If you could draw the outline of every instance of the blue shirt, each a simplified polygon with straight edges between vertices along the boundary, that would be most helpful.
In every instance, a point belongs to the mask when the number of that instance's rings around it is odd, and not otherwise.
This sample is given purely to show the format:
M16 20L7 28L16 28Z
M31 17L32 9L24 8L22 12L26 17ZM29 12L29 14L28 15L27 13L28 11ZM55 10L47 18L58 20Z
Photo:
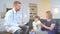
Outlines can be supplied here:
M48 34L55 34L56 32L56 20L53 20L53 18L50 22L46 21L45 25L49 27L52 25L50 24L55 24L55 28L54 26L53 30L51 30L45 29L46 32L47 30Z

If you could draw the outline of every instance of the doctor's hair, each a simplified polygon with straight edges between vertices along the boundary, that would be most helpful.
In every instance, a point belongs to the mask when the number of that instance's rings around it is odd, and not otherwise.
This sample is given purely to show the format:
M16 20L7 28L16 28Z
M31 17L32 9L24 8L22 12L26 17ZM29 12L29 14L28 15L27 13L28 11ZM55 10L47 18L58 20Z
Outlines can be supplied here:
M20 4L22 3L18 1L14 1L13 5L14 4Z
M34 19L38 18L39 21L40 19L40 17L39 16L35 16Z

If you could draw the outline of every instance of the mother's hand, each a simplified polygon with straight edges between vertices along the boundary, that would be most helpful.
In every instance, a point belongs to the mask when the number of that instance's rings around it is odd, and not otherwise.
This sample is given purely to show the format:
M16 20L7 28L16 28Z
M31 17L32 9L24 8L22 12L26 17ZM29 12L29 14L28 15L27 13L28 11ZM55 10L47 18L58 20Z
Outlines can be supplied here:
M55 24L51 24L50 27L47 26L41 23L41 27L43 27L50 30L53 30L55 26Z

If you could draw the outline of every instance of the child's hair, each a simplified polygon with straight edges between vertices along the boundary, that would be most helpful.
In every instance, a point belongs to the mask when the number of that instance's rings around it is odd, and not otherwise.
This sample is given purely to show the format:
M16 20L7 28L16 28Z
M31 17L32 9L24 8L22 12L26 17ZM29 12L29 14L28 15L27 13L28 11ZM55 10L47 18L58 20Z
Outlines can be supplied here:
M34 19L37 18L38 18L39 21L40 19L40 17L39 16L35 16Z

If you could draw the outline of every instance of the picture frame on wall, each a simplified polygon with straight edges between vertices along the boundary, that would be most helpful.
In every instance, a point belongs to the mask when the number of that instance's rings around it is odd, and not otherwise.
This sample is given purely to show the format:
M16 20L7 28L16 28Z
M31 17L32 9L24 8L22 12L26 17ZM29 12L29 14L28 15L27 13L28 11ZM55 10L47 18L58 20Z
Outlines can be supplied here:
M31 3L29 4L30 10L30 18L33 19L35 15L36 17L37 14L37 4L33 3Z

